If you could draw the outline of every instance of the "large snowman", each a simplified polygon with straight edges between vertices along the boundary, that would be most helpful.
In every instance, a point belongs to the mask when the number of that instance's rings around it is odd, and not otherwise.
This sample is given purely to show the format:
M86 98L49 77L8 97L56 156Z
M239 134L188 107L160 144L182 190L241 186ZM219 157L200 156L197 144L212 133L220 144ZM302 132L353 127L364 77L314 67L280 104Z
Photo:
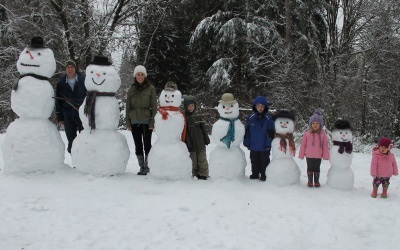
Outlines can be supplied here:
M83 125L84 129L75 139L72 149L72 162L74 167L81 172L97 176L121 174L125 172L130 153L125 136L116 130L118 126L120 113L118 102L115 96L116 91L120 88L121 80L116 70L111 64L105 56L97 55L86 70L85 86L88 92L88 96L85 99L79 110L79 115Z
M218 112L221 118L212 126L212 137L217 146L210 152L209 162L210 174L212 178L221 178L230 179L241 178L245 176L245 168L247 164L244 153L240 146L244 139L245 129L243 123L238 119L239 113L239 105L230 92L223 94L218 106Z
M343 190L349 190L353 188L354 180L354 173L350 167L352 162L353 155L352 154L352 133L351 129L350 124L347 120L339 120L335 122L333 131L332 132L332 137L333 145L330 151L330 159L331 167L328 171L327 178L327 183L330 187Z
M44 46L43 38L39 37L33 37L30 45L23 50L17 62L17 67L18 71L21 75L17 83L12 91L11 100L11 107L15 113L19 116L7 129L6 136L2 147L5 172L33 172L37 171L52 172L64 166L64 154L65 146L55 125L48 120L54 107L54 91L49 81L56 69L55 59L52 50Z
M276 131L275 136L272 142L271 148L272 154L272 159L269 165L266 170L266 175L269 181L274 184L278 186L286 186L300 182L300 177L301 173L299 168L297 164L294 159L295 153L295 145L293 139L293 134L295 126L295 118L293 114L289 111L285 110L280 110L273 116Z
M180 112L179 107L182 101L182 94L177 88L176 84L172 82L167 82L165 88L161 93L159 97L159 109L155 117L155 131L157 138L149 153L148 159L148 163L151 175L159 179L170 179L174 180L191 178L192 163L183 137L185 133L185 122L183 114Z

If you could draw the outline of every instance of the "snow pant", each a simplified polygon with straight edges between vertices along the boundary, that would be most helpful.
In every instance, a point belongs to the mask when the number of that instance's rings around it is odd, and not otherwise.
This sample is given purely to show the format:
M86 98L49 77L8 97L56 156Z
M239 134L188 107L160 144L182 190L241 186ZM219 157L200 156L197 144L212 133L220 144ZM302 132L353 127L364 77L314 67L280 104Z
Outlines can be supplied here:
M320 170L320 167L322 159L320 158L306 158L307 164L307 172L318 172L319 174Z
M261 176L265 176L265 173L266 169L270 162L270 150L265 150L267 151L250 151L250 155L252 174L258 175L256 174L261 174Z
M148 155L152 146L151 143L151 139L153 130L149 129L149 124L132 124L131 126L133 138L135 145L135 153L137 156L142 155Z
M373 186L375 187L379 187L381 183L383 187L386 188L389 186L390 182L390 177L375 177L373 180Z
M68 142L67 152L71 153L71 150L73 142L77 135L77 132L81 132L84 128L83 127L82 122L79 117L80 116L69 116L68 114L64 113L64 119L63 124L64 122L64 127L66 135Z
M192 174L193 176L197 176L197 175L209 177L209 171L207 157L206 153L206 149L203 149L197 152L190 152L190 157L192 161Z

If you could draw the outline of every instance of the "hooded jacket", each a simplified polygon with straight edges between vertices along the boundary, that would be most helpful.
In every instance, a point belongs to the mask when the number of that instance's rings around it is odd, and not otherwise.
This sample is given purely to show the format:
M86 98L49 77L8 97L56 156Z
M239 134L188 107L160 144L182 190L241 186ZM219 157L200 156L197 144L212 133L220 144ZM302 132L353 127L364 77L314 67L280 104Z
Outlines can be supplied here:
M271 144L274 132L275 132L275 127L274 122L271 116L267 114L268 110L268 103L266 98L262 96L258 96L254 99L252 108L254 113L248 116L246 122L245 131L245 135L243 143L245 147L252 151L265 151L269 148L271 148ZM259 113L256 108L256 104L263 104L265 107L263 113Z
M311 158L316 158L320 159L329 160L329 154L328 141L325 132L321 129L319 133L314 133L310 131L307 131L304 135L301 142L300 151L298 156L300 159L304 159L304 157Z
M371 173L371 176L384 177L390 177L393 175L398 175L398 168L396 160L394 154L389 151L388 150L388 154L385 154L381 153L378 147L375 147L372 152L372 157L370 173Z

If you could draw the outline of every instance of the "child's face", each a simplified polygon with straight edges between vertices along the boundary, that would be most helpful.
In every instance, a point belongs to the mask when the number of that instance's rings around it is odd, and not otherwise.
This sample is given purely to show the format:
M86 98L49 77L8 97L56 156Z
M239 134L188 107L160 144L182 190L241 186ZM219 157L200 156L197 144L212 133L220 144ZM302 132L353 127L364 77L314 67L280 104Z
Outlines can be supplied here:
M387 154L389 150L390 149L384 146L379 146L379 151L383 154Z
M259 113L263 113L265 109L265 106L262 104L256 104L256 109Z
M316 122L312 122L311 126L314 131L317 131L320 127L320 123Z
M193 112L195 108L195 105L193 104L189 104L187 108L189 112Z

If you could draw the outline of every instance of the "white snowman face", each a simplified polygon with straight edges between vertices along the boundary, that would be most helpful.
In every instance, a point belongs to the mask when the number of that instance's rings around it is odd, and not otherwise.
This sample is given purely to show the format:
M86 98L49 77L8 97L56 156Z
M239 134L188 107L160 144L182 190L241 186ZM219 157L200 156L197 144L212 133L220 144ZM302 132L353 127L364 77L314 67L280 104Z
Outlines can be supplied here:
M349 129L334 129L332 133L332 138L334 141L345 142L351 142L352 140L352 131Z
M17 62L17 68L19 73L23 75L26 74L34 74L50 78L54 75L56 68L56 64L53 52L50 48L34 48L36 49L25 48L22 53L21 53Z
M275 121L275 128L276 132L282 134L293 133L294 131L294 121L288 118L277 118Z
M218 106L218 111L220 116L227 119L233 119L238 117L239 115L239 104L237 103L228 103L220 102Z
M86 68L86 72L85 85L88 91L107 92L111 92L115 93L119 89L121 84L121 80L117 72L113 66L103 65L95 65L91 64Z
M160 106L164 107L165 106L169 106L178 107L181 105L182 99L182 95L180 91L178 90L173 91L169 90L163 90L161 93L159 98Z

